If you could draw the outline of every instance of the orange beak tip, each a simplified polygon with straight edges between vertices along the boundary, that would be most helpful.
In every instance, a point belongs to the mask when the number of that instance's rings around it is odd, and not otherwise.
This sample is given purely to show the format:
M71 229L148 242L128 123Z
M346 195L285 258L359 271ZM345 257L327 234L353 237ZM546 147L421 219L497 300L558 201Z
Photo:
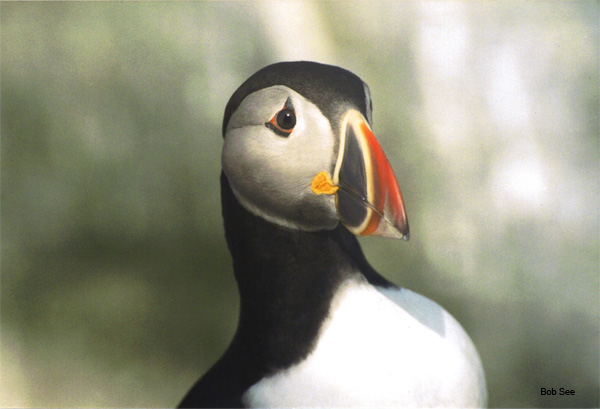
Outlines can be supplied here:
M343 223L353 233L359 235L373 235L391 238L409 240L410 234L402 195L392 168L384 152L363 116L358 111L350 111L345 118L342 129L342 146L334 174L334 181L343 188L338 193L338 212Z

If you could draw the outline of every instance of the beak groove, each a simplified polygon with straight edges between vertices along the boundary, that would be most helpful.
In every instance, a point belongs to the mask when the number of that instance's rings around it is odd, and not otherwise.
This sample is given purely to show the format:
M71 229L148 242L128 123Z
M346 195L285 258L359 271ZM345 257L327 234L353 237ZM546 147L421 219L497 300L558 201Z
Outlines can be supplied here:
M374 235L383 237L409 239L409 228L403 199L397 180L386 156L364 117L357 110L350 110L345 116L342 124L340 148L333 176L333 183L341 188L336 192L336 207L342 223L353 233L357 235Z

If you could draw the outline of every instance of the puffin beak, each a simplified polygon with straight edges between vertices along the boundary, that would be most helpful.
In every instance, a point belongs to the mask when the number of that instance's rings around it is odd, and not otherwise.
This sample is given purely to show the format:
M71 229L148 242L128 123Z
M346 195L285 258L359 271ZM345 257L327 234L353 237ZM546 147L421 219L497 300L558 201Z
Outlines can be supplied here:
M374 235L383 237L409 239L409 227L402 195L392 168L386 156L362 114L355 110L350 110L344 117L342 124L340 147L332 181L334 185L339 187L336 192L336 205L338 214L343 224L355 235Z

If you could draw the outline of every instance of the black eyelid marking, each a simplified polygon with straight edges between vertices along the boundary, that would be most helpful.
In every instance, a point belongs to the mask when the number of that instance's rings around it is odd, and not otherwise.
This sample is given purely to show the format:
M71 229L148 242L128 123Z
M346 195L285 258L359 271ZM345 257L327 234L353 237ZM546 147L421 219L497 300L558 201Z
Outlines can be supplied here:
M291 134L289 132L285 132L281 130L275 126L270 122L266 122L265 125L265 126L273 131L278 135L283 137L287 137Z
M289 109L293 111L294 111L294 108L291 99L291 97L288 97L284 105L284 109Z

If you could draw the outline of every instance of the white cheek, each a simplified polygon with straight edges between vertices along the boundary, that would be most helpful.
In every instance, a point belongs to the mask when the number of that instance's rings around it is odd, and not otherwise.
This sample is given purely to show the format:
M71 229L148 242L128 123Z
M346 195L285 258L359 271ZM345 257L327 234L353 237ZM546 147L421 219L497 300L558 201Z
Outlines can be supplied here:
M332 229L337 224L338 219L333 196L323 195L318 196L313 193L310 187L313 177L322 170L329 170L331 164L329 159L332 147L322 141L305 141L301 138L287 140L274 134L271 130L263 126L252 126L231 130L228 134L223 148L222 159L223 168L238 199L251 212L271 222L288 227L309 230Z
M288 145L286 149L291 156L289 157L296 168L296 174L310 173L311 180L318 172L325 170L331 172L333 163L335 142L329 122L320 113L312 112L307 106L307 112L299 121L294 132L290 137Z
M335 206L334 195L315 195L310 186L314 177L321 171L333 172L335 153L335 139L330 124L317 107L289 88L278 86L251 94L234 115L227 130L222 155L223 169L238 200L251 212L270 221L284 226L309 230L333 229L339 221ZM292 134L287 137L280 136L264 125L280 108L289 95L297 115L297 122ZM269 107L265 108L265 101L269 102Z
M266 178L270 178L271 170L273 166L273 162L265 158L277 155L276 150L269 146L271 132L265 127L261 125L254 125L230 130L225 139L222 154L222 166L232 183L240 187L248 182L245 180L253 180L267 182Z

